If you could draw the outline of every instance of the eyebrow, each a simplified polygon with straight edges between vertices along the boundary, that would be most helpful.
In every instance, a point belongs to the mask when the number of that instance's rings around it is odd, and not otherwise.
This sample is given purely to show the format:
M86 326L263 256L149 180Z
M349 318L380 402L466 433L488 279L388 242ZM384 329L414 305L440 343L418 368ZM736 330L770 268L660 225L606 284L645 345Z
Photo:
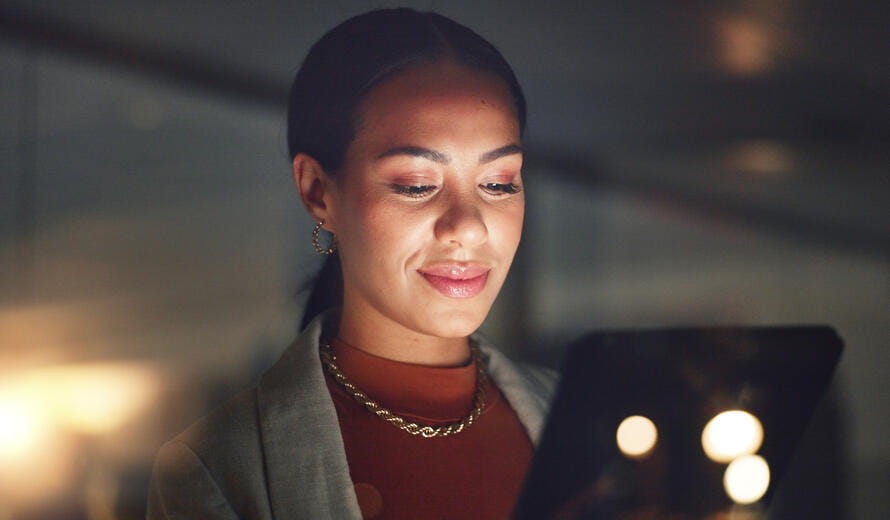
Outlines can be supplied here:
M481 154L478 161L480 165L488 163L505 156L517 154L522 154L522 150L520 146L516 144L511 144L485 153Z
M426 159L441 164L449 164L451 159L447 154L421 147L411 146L399 147L388 150L378 155L376 159L381 159L393 156L404 155ZM521 147L516 144L510 144L484 153L479 156L478 164L486 164L505 156L522 153Z
M446 154L425 148L412 146L406 146L404 147L398 147L384 152L377 156L377 159L381 159L392 156L405 155L423 158L435 162L443 164L450 164L450 157Z

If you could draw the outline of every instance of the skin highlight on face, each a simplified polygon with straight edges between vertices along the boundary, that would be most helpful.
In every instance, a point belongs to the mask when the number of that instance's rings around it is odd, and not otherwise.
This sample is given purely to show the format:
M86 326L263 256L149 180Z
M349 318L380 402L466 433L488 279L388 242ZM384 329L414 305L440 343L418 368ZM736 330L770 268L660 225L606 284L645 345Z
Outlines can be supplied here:
M461 364L469 358L466 337L483 322L504 281L519 242L525 208L521 176L522 158L519 127L509 90L496 76L448 62L411 67L373 88L361 103L356 134L336 179L325 177L321 207L309 208L313 215L325 219L325 227L336 234L344 279L344 303L339 333L343 340L377 355L402 361L440 366Z

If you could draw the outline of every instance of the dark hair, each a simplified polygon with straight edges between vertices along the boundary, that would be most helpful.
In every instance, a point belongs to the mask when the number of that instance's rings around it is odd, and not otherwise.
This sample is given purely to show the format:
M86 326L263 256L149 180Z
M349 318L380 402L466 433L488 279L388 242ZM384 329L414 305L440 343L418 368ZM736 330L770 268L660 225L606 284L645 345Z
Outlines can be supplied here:
M347 149L354 136L356 124L356 111L364 96L378 83L412 65L448 60L494 74L504 81L512 94L521 134L525 128L526 104L521 88L511 68L499 51L490 43L467 27L436 13L400 8L371 11L349 19L332 29L311 47L294 80L289 97L287 138L290 158L302 152L316 159L327 173L335 175L341 167ZM319 313L328 307L338 305L343 296L339 262L335 254L328 258L311 292L304 311L301 330Z

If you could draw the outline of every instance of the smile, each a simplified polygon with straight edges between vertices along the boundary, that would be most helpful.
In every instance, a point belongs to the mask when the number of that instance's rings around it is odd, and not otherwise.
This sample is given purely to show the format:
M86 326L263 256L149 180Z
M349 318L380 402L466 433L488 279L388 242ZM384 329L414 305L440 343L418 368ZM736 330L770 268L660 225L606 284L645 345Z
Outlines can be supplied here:
M474 297L483 290L486 284L490 268L477 264L439 264L418 271L429 283L433 287L446 297L462 299Z

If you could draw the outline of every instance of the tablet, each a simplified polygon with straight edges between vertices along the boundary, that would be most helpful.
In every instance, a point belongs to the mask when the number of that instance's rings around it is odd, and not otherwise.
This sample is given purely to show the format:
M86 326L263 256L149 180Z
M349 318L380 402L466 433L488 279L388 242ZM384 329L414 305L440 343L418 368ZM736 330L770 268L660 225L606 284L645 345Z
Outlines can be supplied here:
M689 328L595 332L571 343L564 358L562 378L535 456L514 513L517 519L576 518L613 519L763 519L775 490L819 400L829 382L842 350L842 342L832 328L822 326L746 327Z

